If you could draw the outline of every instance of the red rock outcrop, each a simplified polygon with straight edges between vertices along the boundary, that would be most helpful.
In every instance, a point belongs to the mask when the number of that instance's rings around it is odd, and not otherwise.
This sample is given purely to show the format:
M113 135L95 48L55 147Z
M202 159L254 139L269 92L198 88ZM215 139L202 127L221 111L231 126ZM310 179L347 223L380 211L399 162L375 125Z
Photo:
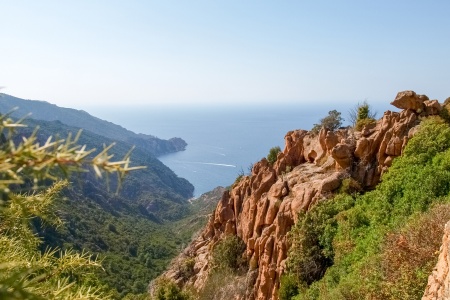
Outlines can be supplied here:
M253 275L247 285L252 289L245 299L276 299L279 286L279 279L284 270L289 246L287 234L296 221L301 210L306 211L319 202L330 198L340 186L343 179L351 177L367 189L373 188L379 181L381 176L391 164L393 159L400 155L419 122L418 115L426 112L430 114L439 113L440 109L439 103L429 102L427 96L418 96L413 91L400 92L392 104L405 110L398 112L387 111L375 125L366 126L360 131L355 131L351 128L345 128L332 132L323 129L315 136L305 130L294 130L286 134L284 151L279 154L273 166L264 159L254 165L251 176L244 176L231 190L224 193L202 234L192 243L177 260L182 260L190 257L195 260L194 272L190 278L183 278L174 267L164 275L200 290L205 283L209 270L210 249L227 234L238 235L247 245L245 254L250 266L250 271Z
M423 296L421 300L445 300L450 299L450 274L449 270L450 266L450 221L445 226L443 240L437 264L432 273L429 277L427 286Z

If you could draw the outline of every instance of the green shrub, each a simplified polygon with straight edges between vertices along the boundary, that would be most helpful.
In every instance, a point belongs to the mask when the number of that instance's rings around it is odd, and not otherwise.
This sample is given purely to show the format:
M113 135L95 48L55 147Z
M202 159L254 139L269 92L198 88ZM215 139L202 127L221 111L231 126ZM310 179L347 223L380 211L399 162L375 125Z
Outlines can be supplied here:
M347 209L353 205L353 198L345 195L340 195L331 200L321 202L306 212L300 211L298 221L293 227L289 233L288 237L291 244L288 256L287 265L289 273L295 280L301 284L309 285L322 278L327 268L333 264L334 256L334 251L332 242L337 230L337 215L342 211Z
M238 237L234 235L229 235L215 245L212 255L212 264L214 269L219 270L228 270L234 272L245 269L246 267L246 260L242 257L246 247L245 243Z
M183 279L186 280L193 276L194 274L195 259L193 258L186 258L182 263L180 267L180 273Z
M368 118L364 119L358 119L355 125L355 130L359 131L363 129L366 126L372 126L376 124L376 120Z
M352 125L355 126L359 120L370 119L374 120L376 118L377 112L372 111L372 109L366 100L361 103L356 104L349 112L349 120Z
M269 164L273 165L276 162L278 154L279 153L281 152L281 148L278 146L271 148L268 155L267 154L267 159L269 163Z
M160 278L156 283L156 288L154 298L156 300L186 300L193 299L192 296L187 293L182 291L174 282L169 279L165 278Z
M298 283L293 275L289 274L285 274L281 276L280 281L280 288L278 292L278 294L279 300L289 300L293 297L298 294L299 290Z
M374 125L376 122L375 118L377 113L372 111L371 107L370 106L367 102L367 101L362 102L364 103L358 103L354 108L349 111L349 118L355 129L359 131L363 129L365 125Z
M363 189L360 183L354 179L350 177L343 180L342 179L341 185L339 189L339 193L341 193L351 195L355 195L363 191Z

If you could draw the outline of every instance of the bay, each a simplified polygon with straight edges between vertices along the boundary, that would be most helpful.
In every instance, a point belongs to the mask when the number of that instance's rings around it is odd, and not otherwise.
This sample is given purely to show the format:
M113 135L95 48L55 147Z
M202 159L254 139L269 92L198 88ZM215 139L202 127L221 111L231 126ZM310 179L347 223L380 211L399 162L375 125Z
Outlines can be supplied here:
M241 173L249 173L249 166L267 155L271 147L277 146L284 149L284 136L289 131L297 129L304 129L308 130L331 110L336 104L313 106L307 109L302 106L292 106L230 107L190 107L185 106L155 107L92 107L88 112L94 115L120 125L135 132L149 134L166 139L173 137L182 137L188 144L185 151L160 156L159 159L179 176L185 178L195 186L194 196L196 197L218 186L230 186ZM348 106L345 106L343 112L348 111Z

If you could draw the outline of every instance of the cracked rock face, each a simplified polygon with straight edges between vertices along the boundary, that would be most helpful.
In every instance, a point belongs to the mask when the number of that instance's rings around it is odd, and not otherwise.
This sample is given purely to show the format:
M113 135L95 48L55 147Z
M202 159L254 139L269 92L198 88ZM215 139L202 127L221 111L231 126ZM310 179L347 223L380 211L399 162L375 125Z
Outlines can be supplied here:
M387 111L375 126L366 127L357 132L350 128L340 129L334 132L327 131L323 129L315 136L304 130L291 131L286 134L284 151L278 154L277 161L271 166L265 158L255 164L251 176L245 176L228 191L224 193L202 234L176 259L179 261L190 257L195 260L194 274L188 278L182 278L174 265L163 275L175 279L178 283L191 285L198 290L204 286L209 271L210 249L227 234L238 235L246 244L245 256L251 267L252 281L247 283L250 290L245 299L277 299L279 280L285 269L285 264L289 248L287 233L296 222L300 211L307 211L318 202L329 200L345 178L352 178L368 189L375 187L381 176L391 164L393 159L401 154L406 144L413 134L419 122L418 115L427 109L428 98L409 91L399 93L393 103L404 110L399 113ZM432 104L427 112L440 113L440 105Z

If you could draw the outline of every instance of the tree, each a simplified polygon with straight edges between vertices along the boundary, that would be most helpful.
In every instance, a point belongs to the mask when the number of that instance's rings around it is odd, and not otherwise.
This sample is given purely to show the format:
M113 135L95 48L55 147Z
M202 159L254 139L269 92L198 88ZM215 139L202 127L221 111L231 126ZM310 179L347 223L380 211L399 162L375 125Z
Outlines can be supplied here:
M30 222L37 219L46 224L57 226L62 222L52 208L59 197L59 192L69 184L66 180L61 180L59 175L67 175L73 172L82 172L91 167L98 177L114 173L118 175L119 185L125 174L140 167L130 167L130 152L120 161L111 161L111 156L108 152L112 145L94 155L95 149L88 150L83 146L76 144L80 133L73 138L69 135L66 139L54 139L50 136L43 145L37 141L37 129L30 137L23 137L21 142L15 143L15 128L26 126L21 121L13 121L8 115L0 115L0 259L0 299L108 299L108 294L102 291L91 270L101 267L100 263L87 252L78 253L72 250L61 251L57 249L48 249L41 254L38 247L42 242L31 229ZM39 187L43 180L54 182L46 191ZM20 186L33 186L25 193L13 192Z
M314 134L320 133L319 132L322 127L329 131L333 131L339 128L344 120L341 116L341 113L336 110L331 110L333 111L329 111L328 116L325 117L320 120L320 124L314 124L314 125L311 131Z

